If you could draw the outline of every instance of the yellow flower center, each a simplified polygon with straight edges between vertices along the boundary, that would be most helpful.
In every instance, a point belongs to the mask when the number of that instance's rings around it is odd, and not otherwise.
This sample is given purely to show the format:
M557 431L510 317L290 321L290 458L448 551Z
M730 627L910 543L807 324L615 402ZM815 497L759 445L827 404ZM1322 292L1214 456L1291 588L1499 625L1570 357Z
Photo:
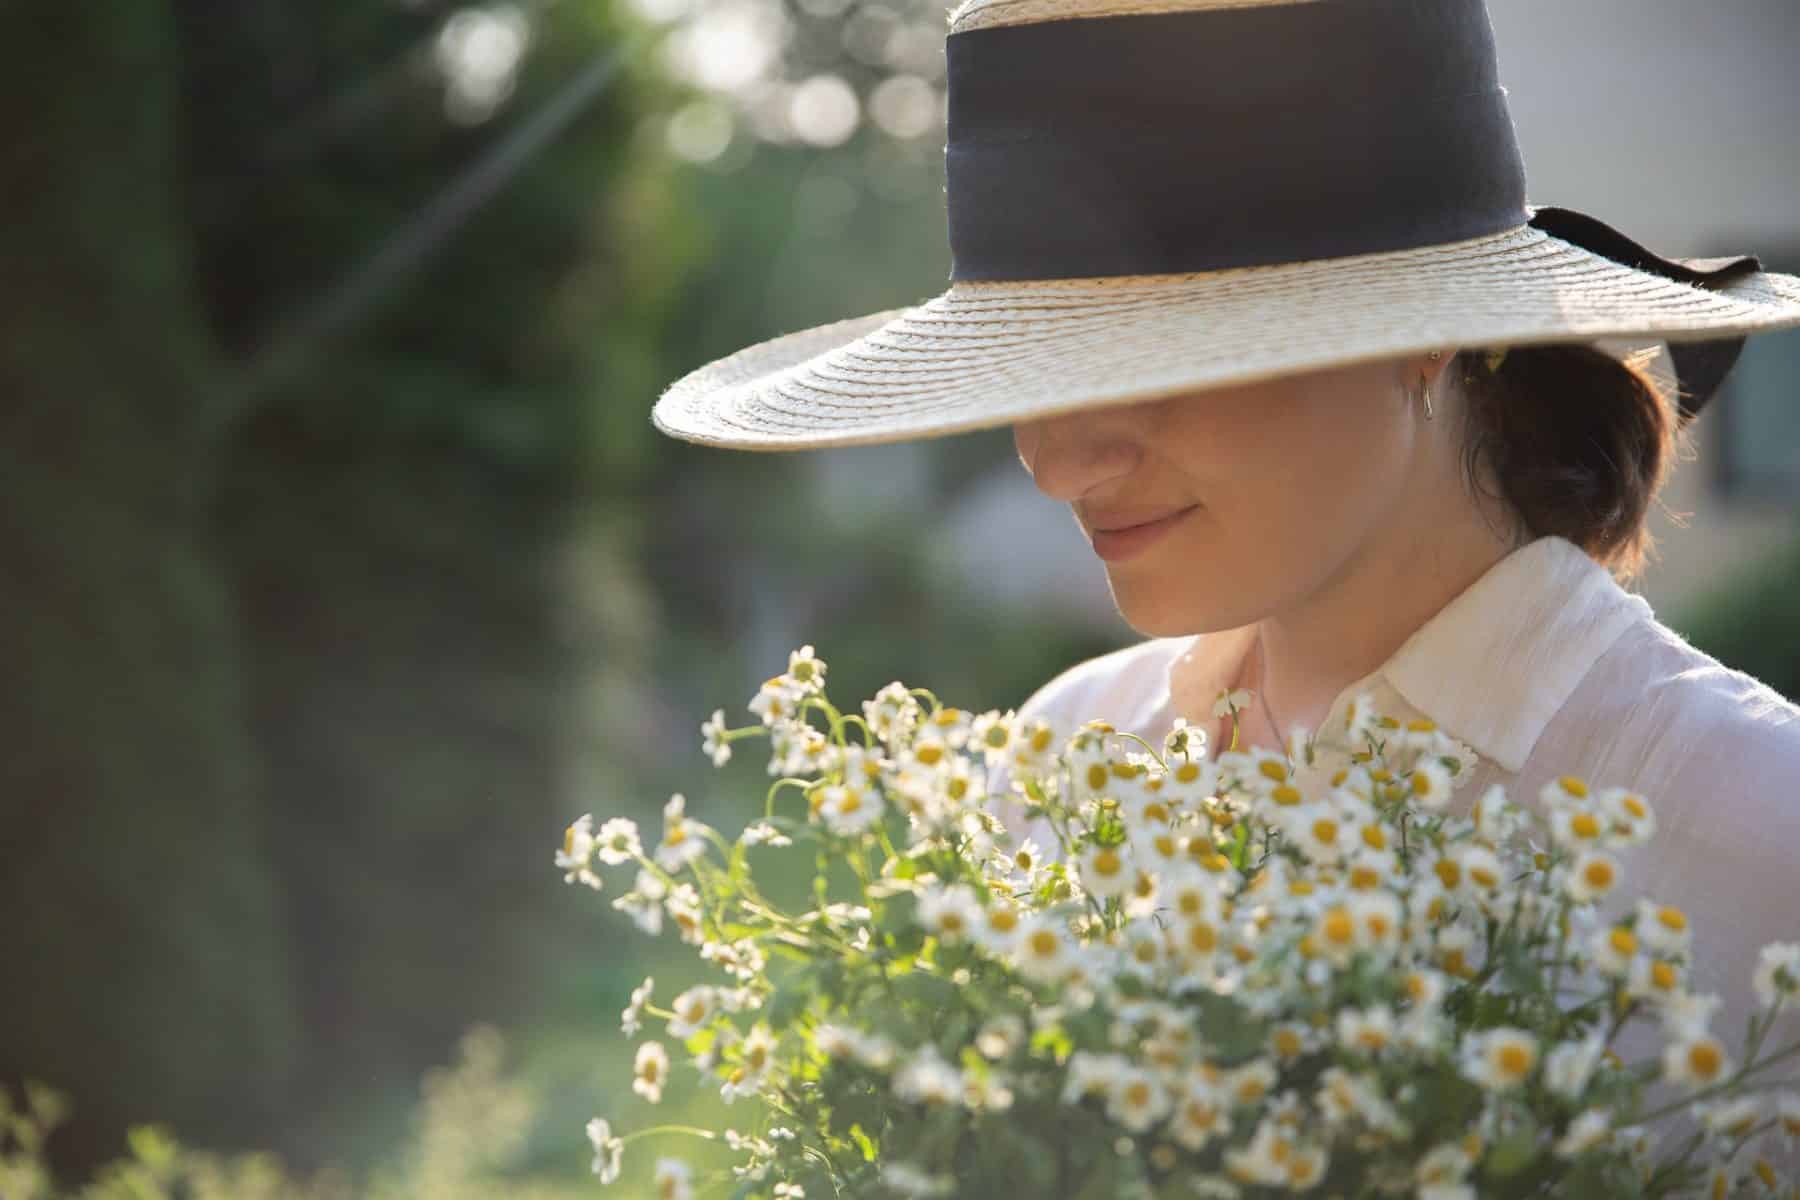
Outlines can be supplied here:
M1117 875L1121 869L1123 864L1121 857L1116 851L1110 848L1103 848L1096 853L1092 861L1092 866L1095 873L1103 877L1110 878Z
M1187 943L1190 949L1196 952L1207 953L1215 950L1217 939L1216 931L1210 924L1202 921L1190 925L1187 932Z
M1106 786L1108 779L1108 774L1104 765L1096 763L1090 766L1086 773L1086 778L1089 789L1097 791L1102 789Z
M1687 929L1687 920L1685 915L1680 909L1673 907L1661 907L1658 912L1658 920L1663 926L1672 931L1679 932Z
M1030 937L1030 947L1033 953L1041 957L1049 957L1055 954L1059 947L1059 940L1053 932L1048 930L1038 930Z
M1313 823L1312 832L1316 840L1324 844L1330 844L1335 842L1339 827L1336 822L1328 818L1320 818Z
M1353 920L1348 911L1340 907L1328 911L1322 923L1322 932L1329 942L1339 945L1346 945L1353 942L1355 929Z
M1446 888L1454 888L1461 882L1461 867L1454 859L1441 858L1436 861L1433 868L1435 873Z
M1288 777L1287 769L1283 763L1270 759L1265 759L1259 765L1259 772L1265 777L1278 783L1286 782Z
M1174 772L1175 779L1179 782L1185 784L1190 784L1198 780L1201 773L1200 768L1196 763L1187 762L1179 765Z
M1690 1068L1697 1077L1708 1079L1717 1074L1722 1067L1722 1056L1716 1043L1708 1039L1697 1042L1689 1048L1687 1057Z
M1496 1056L1496 1064L1505 1077L1513 1079L1521 1078L1530 1071L1536 1058L1528 1046L1515 1042L1502 1042Z
M990 910L987 918L989 927L1000 933L1009 933L1016 929L1019 921L1016 910L1008 907L997 907Z
M1583 877L1588 886L1598 889L1608 888L1613 884L1615 876L1613 868L1609 862L1603 859L1595 859L1587 864L1583 872Z
M1558 782L1565 792L1577 797L1586 797L1588 793L1587 783L1583 779L1574 776L1562 776Z
M1672 990L1677 986L1678 978L1677 973L1671 965L1666 962L1659 960L1651 964L1650 973L1653 984L1661 990Z
M1635 953L1637 948L1637 940L1632 932L1623 928L1614 928L1609 934L1609 944L1619 955L1628 957Z

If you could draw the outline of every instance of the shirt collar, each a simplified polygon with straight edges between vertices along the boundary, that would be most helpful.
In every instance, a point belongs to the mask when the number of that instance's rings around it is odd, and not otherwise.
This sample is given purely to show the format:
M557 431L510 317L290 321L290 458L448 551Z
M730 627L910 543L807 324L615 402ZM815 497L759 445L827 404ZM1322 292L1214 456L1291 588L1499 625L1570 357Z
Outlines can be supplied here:
M1512 772L1520 771L1541 734L1603 652L1633 623L1654 616L1647 600L1620 587L1609 572L1572 541L1547 534L1509 553L1417 630L1379 671L1404 699L1475 750Z
M1539 737L1598 658L1629 625L1654 615L1647 600L1620 587L1610 573L1576 543L1548 534L1510 552L1414 632L1378 670L1342 690L1326 718L1326 728L1341 720L1349 702L1380 675L1411 705L1482 756L1515 773L1523 767ZM1169 685L1178 710L1208 715L1230 664L1238 663L1255 638L1252 625L1195 638L1190 649L1171 663ZM1203 671L1189 672L1178 695L1177 667L1191 657L1204 654Z

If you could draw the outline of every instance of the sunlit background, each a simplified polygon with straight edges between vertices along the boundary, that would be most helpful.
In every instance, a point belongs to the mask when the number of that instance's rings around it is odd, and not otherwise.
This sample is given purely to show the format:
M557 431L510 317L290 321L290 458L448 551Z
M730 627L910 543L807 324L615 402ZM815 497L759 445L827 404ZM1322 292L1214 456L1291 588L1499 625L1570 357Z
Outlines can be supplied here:
M69 1180L124 1152L126 1127L155 1120L196 1147L276 1150L297 1173L335 1165L356 1179L417 1164L426 1072L456 1062L465 1029L497 1029L505 1109L470 1101L475 1123L512 1128L467 1173L588 1192L587 1118L633 1127L656 1116L631 1091L618 1011L647 972L671 996L698 972L550 866L564 824L585 811L657 822L670 791L734 831L761 802L766 758L752 747L719 772L700 755L699 724L719 706L738 724L755 689L804 641L831 663L831 694L852 704L898 677L968 708L1012 707L1063 666L1132 640L1069 513L1032 490L1004 430L888 447L771 456L699 449L656 435L648 411L664 385L713 358L791 330L922 301L949 286L943 186L945 6L888 0L551 0L471 6L434 0L263 0L230 4L68 4L7 25L0 477L0 780L0 1085L43 1080L75 1105L49 1149ZM1534 202L1589 210L1666 256L1758 253L1767 268L1800 273L1800 11L1788 0L1490 0ZM1730 664L1800 695L1800 334L1754 339L1655 519L1663 558L1643 588L1663 620ZM657 1152L722 1157L675 1142L626 1156L637 1182ZM676 1115L708 1102L680 1075L663 1107Z

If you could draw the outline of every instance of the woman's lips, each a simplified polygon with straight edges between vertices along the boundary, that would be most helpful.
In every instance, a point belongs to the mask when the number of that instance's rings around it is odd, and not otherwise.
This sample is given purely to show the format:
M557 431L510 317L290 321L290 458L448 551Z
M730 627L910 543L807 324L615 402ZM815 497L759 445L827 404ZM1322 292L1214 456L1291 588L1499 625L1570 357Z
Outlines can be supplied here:
M1142 524L1109 531L1094 530L1092 534L1092 548L1103 559L1109 562L1123 561L1145 550L1200 506L1195 505L1163 518Z

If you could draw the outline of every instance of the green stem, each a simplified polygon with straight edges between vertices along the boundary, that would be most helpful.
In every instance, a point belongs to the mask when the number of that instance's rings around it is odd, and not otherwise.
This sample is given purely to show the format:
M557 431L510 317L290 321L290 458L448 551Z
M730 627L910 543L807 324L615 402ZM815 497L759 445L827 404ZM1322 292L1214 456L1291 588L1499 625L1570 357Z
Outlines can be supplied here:
M1750 1075L1761 1071L1786 1059L1800 1054L1800 1041L1765 1059L1740 1069L1731 1078L1695 1092L1681 1100L1664 1105L1648 1114L1634 1119L1633 1124L1641 1124L1690 1106L1698 1101L1731 1089ZM1736 1090L1747 1091L1770 1087L1789 1086L1789 1080L1776 1080L1744 1086Z
M718 1140L719 1135L713 1131L694 1126L679 1124L666 1124L651 1127L629 1133L617 1138L622 1145L627 1145L634 1141L644 1137L665 1133L683 1133L709 1140Z

